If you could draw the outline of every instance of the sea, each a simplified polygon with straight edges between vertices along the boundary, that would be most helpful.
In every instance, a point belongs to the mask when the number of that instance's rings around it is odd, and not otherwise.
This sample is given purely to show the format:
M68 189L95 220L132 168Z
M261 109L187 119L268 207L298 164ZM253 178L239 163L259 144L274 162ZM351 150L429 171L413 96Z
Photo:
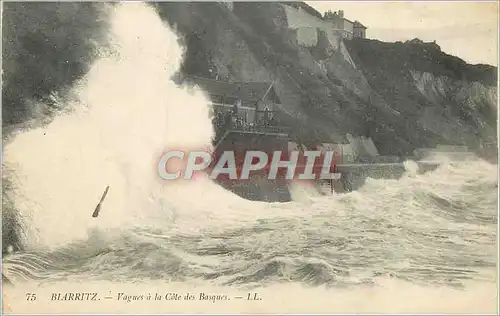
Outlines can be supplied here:
M70 92L56 100L66 108L48 125L18 132L4 146L4 176L11 184L4 196L13 206L3 212L3 225L18 233L23 248L4 255L3 260L3 298L4 311L38 313L234 313L373 313L378 312L493 313L497 311L497 277L498 167L478 158L461 162L446 161L434 171L419 175L415 161L405 161L407 171L401 179L369 179L359 190L344 194L320 194L310 187L294 185L291 203L269 203L245 200L205 178L165 182L159 179L154 167L165 148L190 149L210 146L213 135L208 97L204 91L176 85L171 79L181 66L184 50L175 32L162 21L152 7L135 2L116 4L110 9L109 40L85 77L78 81ZM90 216L107 185L109 190L98 218Z

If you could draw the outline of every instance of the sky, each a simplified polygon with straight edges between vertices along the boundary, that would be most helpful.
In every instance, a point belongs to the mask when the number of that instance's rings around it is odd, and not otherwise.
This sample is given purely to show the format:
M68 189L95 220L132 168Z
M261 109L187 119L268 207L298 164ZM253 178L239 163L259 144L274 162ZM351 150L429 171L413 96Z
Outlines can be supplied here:
M367 38L376 39L387 42L403 41L418 38L426 42L436 41L444 52L461 58L469 63L476 64L482 63L498 66L498 1L478 1L474 2L458 1L432 1L427 2L395 1L391 2L361 1L352 2L336 1L306 1L307 4L323 14L327 10L344 10L344 16L351 21L357 20L367 27Z

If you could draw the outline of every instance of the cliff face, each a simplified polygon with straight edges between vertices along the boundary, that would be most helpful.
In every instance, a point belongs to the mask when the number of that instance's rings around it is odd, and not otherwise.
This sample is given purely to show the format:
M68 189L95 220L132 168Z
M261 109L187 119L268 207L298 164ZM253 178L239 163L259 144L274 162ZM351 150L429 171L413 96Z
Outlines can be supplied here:
M236 3L232 10L219 3L156 3L161 16L178 30L187 45L187 52L183 70L186 74L211 77L217 73L224 81L273 81L282 103L280 121L284 124L295 128L292 137L305 143L343 141L346 133L372 137L381 154L396 155L409 155L416 147L433 147L439 144L456 144L467 145L485 157L492 159L496 156L496 67L484 65L470 65L458 58L443 53L438 45L415 40L404 43L385 43L373 40L354 39L337 46L328 34L318 29L318 40L314 46L306 47L297 43L298 30L289 28L284 3ZM312 8L304 7L302 11L309 12Z
M346 43L353 59L362 71L373 90L379 94L396 110L415 121L415 129L409 129L407 133L422 129L443 138L443 142L468 145L482 155L491 158L496 157L497 77L497 68L486 65L469 65L459 58L443 53L435 43L423 43L415 40L404 43L385 43L377 41L355 40Z
M372 40L357 40L337 42L325 28L290 28L291 24L300 25L300 14L308 14L307 19L319 19L321 15L303 3L249 3L235 2L232 11L222 3L171 2L167 3L151 3L163 19L176 29L187 48L182 70L186 74L214 78L216 73L224 81L275 81L275 89L282 102L279 119L282 124L293 128L292 140L304 143L325 142L343 142L347 133L372 137L381 154L408 155L416 147L433 147L438 144L465 144L487 158L496 157L496 68L484 65L469 65L458 58L444 54L436 44L413 41L406 43L384 43ZM4 5L3 34L4 79L3 88L3 124L18 123L31 118L40 109L32 109L30 99L46 99L53 93L63 90L84 74L95 55L96 44L104 42L106 27L99 4L71 3L50 3L43 4L28 3L24 4L8 4ZM293 24L290 20L289 8L300 8L302 13L295 14ZM312 41L297 40L314 34L318 37ZM46 14L40 19L40 9ZM51 109L43 109L44 113L50 113ZM310 43L307 47L299 44Z

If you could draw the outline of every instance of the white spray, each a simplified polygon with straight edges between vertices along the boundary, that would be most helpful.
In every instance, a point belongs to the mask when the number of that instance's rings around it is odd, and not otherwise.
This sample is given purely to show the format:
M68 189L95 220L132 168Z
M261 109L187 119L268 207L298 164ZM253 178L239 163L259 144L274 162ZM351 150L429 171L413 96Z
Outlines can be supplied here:
M5 149L4 162L15 171L15 192L16 206L26 221L26 226L33 228L30 244L56 246L78 238L85 238L89 228L97 225L102 228L125 227L129 224L140 224L146 217L151 224L153 218L168 220L169 214L163 198L168 190L166 185L158 181L154 166L165 147L183 145L187 147L209 146L213 134L207 98L201 91L189 91L176 85L170 80L181 64L183 52L178 43L178 37L164 23L153 9L141 3L127 3L113 6L109 34L112 51L103 52L103 57L93 64L89 72L73 89L76 97L65 106L74 109L71 113L59 116L47 127L28 131L19 135ZM92 218L91 214L107 185L110 189L98 220Z

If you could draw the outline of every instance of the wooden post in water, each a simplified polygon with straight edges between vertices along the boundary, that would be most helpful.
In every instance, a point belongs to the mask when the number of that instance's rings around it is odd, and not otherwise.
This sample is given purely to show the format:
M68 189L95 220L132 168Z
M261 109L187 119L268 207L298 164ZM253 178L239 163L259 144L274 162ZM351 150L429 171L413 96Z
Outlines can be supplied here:
M102 204L108 192L109 188L109 186L107 186L101 198L92 215L92 217L97 218L99 214Z

